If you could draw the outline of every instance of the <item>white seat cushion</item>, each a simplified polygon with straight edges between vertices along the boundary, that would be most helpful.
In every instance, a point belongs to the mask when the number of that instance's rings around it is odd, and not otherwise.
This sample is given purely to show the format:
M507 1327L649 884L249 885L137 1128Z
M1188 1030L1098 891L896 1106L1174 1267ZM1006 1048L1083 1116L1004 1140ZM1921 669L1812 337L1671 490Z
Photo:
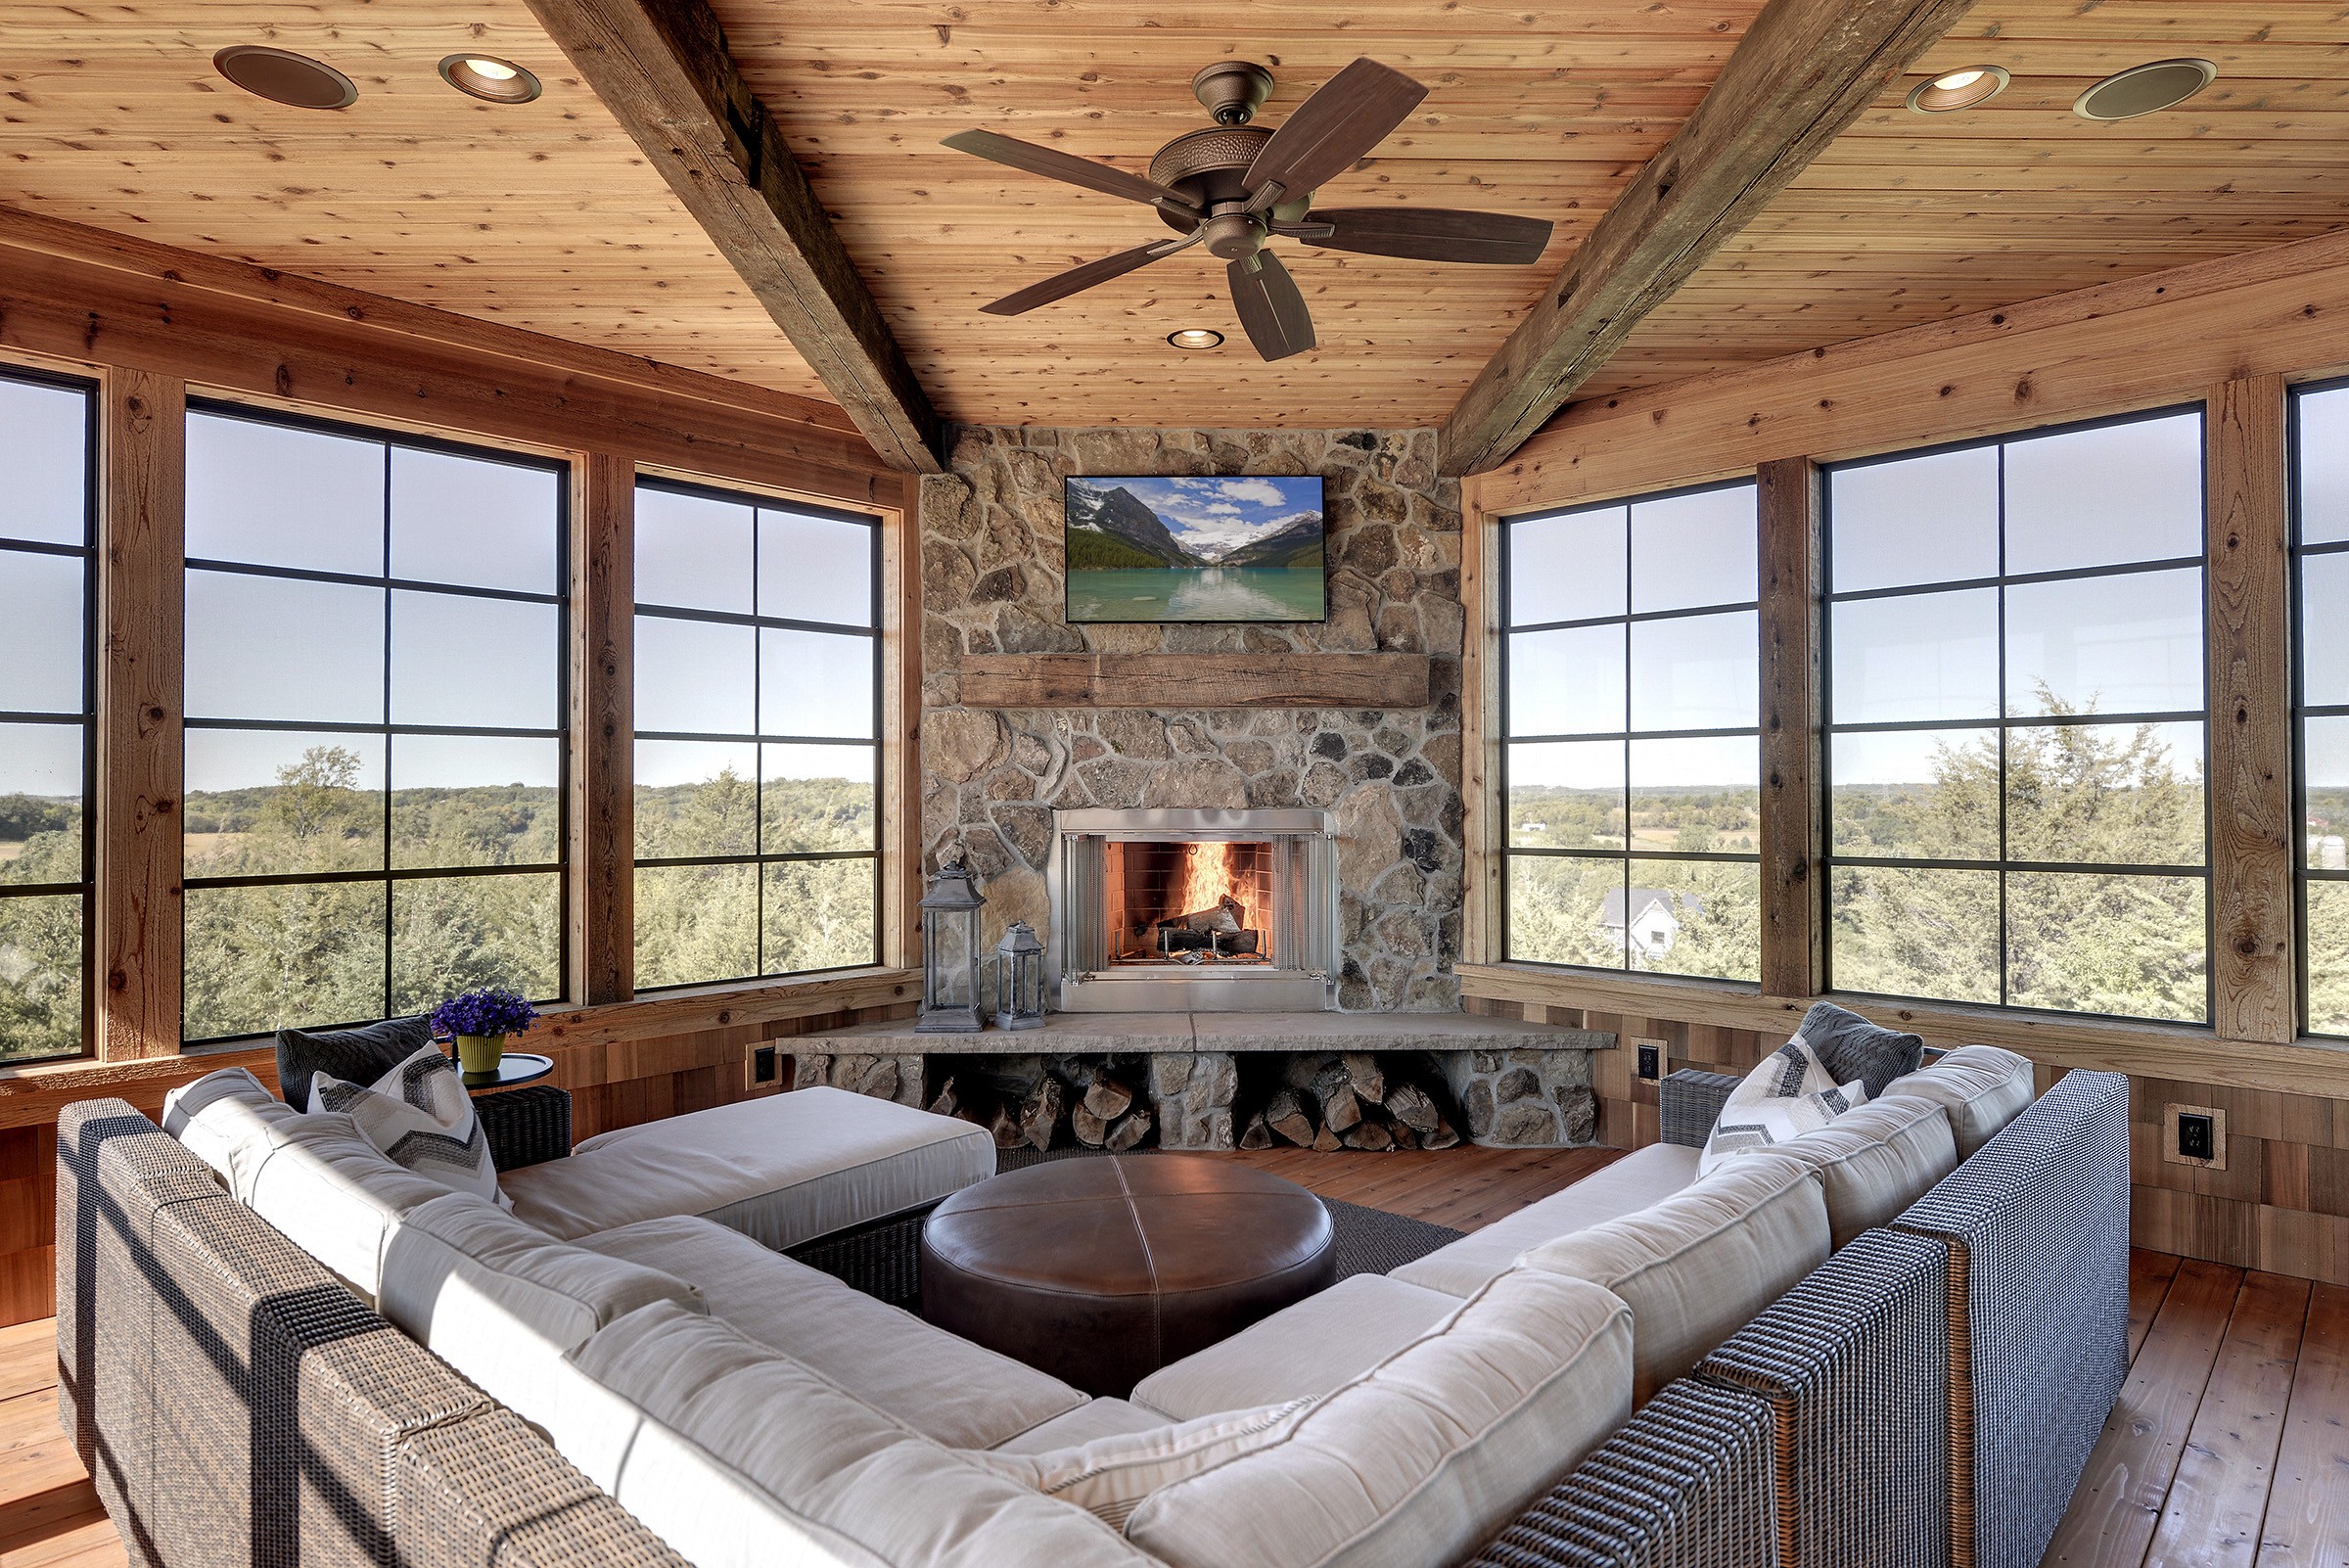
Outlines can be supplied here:
M734 1228L772 1249L789 1248L844 1228L933 1204L994 1173L992 1136L971 1124L840 1089L818 1086L731 1104L610 1131L581 1143L571 1156L506 1173L502 1184L518 1215L560 1238L575 1239L650 1219L696 1214Z
M998 1451L965 1451L961 1455L1003 1476L1092 1512L1107 1524L1122 1529L1138 1503L1160 1489L1280 1442L1313 1402L1299 1400L1254 1409L1226 1412L1133 1434L1113 1434L1078 1446L1041 1453L1011 1453Z
M1561 1235L1645 1208L1696 1180L1699 1150L1681 1145L1658 1143L1634 1151L1568 1187L1391 1272L1389 1277L1465 1298L1511 1266L1525 1251Z
M549 1432L558 1450L591 1447L596 1434L568 1430L564 1420L576 1407L564 1385L579 1375L563 1357L601 1328L643 1306L666 1301L699 1313L705 1305L690 1284L651 1268L554 1239L472 1194L447 1193L408 1211L388 1245L379 1298L383 1314L495 1399Z
M246 1068L217 1070L170 1091L163 1100L161 1128L216 1173L226 1185L231 1182L236 1150L262 1137L268 1126L300 1114L274 1095Z
M1976 1044L1958 1047L1913 1073L1894 1081L1888 1092L1923 1097L1941 1105L1949 1113L1958 1158L1967 1160L2034 1101L2035 1093L2034 1064L2022 1055L1995 1046Z
M1523 1266L1562 1273L1602 1287L1628 1303L1633 1313L1635 1398L1641 1403L1676 1379L1829 1257L1830 1231L1822 1186L1803 1161L1769 1153L1752 1153L1643 1211L1593 1225L1529 1251Z
M1359 1274L1277 1312L1227 1339L1159 1369L1140 1381L1132 1391L1133 1402L1178 1421L1328 1394L1371 1369L1436 1327L1461 1307L1461 1299L1382 1275Z
M377 1299L387 1251L406 1212L448 1193L448 1187L397 1166L363 1136L345 1113L308 1113L272 1121L233 1152L230 1184L232 1193L373 1305Z
M1440 1332L1417 1339L1376 1368L1310 1407L1278 1443L1155 1492L1135 1509L1127 1526L1128 1540L1176 1568L1430 1568L1461 1561L1625 1420L1632 1399L1632 1326L1625 1304L1595 1286L1545 1271L1512 1268L1469 1300Z
M1085 1444L1105 1436L1137 1434L1162 1429L1173 1423L1165 1414L1117 1398L1094 1398L1066 1412L993 1446L999 1453L1042 1453Z
M1954 1170L1958 1159L1948 1113L1939 1105L1919 1097L1888 1094L1838 1117L1830 1125L1787 1140L1767 1152L1798 1158L1817 1173L1823 1184L1833 1247L1839 1249L1866 1230L1890 1222Z
M864 1568L991 1568L1033 1563L1055 1568L1150 1568L1150 1561L1092 1514L987 1470L917 1434L729 1325L664 1303L627 1314L573 1354L578 1368L606 1394L613 1436L604 1460L582 1469L695 1568L753 1568L840 1563Z
M710 1221L683 1217L642 1222L583 1239L578 1245L692 1282L714 1315L810 1368L845 1391L948 1448L989 1448L1083 1405L1086 1395L1058 1379L954 1335Z

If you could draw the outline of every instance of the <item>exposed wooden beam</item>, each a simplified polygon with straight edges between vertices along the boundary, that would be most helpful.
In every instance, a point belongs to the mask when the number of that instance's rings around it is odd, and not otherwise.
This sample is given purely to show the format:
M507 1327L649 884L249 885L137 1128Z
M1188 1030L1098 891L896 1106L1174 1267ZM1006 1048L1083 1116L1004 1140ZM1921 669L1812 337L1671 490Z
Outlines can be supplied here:
M1073 654L966 656L959 663L958 702L974 708L1010 709L1066 707L1179 709L1260 707L1424 708L1430 701L1431 660L1423 654L1344 652L1306 654Z
M1740 231L1894 80L1971 8L1973 0L1773 0L1759 14L1689 118L1617 199L1570 259L1556 285L1540 299L1456 404L1443 432L1443 471L1455 476L1488 469L1512 453L1598 369L1645 316L1670 297L1724 242Z
M720 23L705 0L529 0L532 10L607 108L613 113L885 461L902 471L941 472L944 437L940 420L782 136L735 68Z

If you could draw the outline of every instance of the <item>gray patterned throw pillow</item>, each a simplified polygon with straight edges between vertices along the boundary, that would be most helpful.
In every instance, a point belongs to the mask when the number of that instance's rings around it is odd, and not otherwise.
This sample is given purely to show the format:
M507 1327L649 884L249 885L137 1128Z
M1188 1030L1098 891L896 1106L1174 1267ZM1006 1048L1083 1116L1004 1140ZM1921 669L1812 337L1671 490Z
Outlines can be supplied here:
M1919 1070L1924 1045L1920 1036L1886 1029L1841 1007L1823 1001L1815 1004L1805 1016L1794 1037L1808 1043L1837 1083L1864 1082L1870 1098L1881 1096L1893 1080Z
M310 1111L347 1113L367 1141L398 1165L454 1190L473 1194L511 1207L498 1186L494 1166L472 1103L450 1059L430 1042L371 1085L353 1084L320 1073L313 1081Z
M277 1061L281 1098L299 1110L310 1105L313 1075L321 1072L349 1084L373 1084L392 1068L431 1042L429 1024L422 1016L396 1019L342 1030L281 1029L277 1035Z

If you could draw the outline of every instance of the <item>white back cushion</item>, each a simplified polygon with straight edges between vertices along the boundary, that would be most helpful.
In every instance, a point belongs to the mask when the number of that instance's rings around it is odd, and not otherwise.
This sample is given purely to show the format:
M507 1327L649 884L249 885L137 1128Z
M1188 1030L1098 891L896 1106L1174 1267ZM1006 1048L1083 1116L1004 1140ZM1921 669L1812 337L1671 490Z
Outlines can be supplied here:
M1839 1248L1869 1228L1889 1222L1955 1169L1958 1159L1949 1118L1941 1106L1919 1097L1889 1094L1839 1117L1830 1125L1778 1145L1775 1152L1804 1161L1822 1180L1833 1247Z
M1948 1111L1958 1159L1968 1159L2033 1102L2035 1095L2034 1064L2025 1056L1995 1046L1975 1044L1958 1047L1917 1071L1894 1081L1887 1092L1927 1098Z
M1630 1309L1603 1289L1557 1274L1518 1267L1488 1283L1443 1326L1311 1407L1276 1444L1156 1491L1135 1509L1126 1528L1129 1540L1177 1568L1422 1568L1460 1561L1627 1418L1632 1403L1632 1330Z
M1718 1172L1644 1211L1596 1224L1530 1250L1523 1265L1585 1280L1620 1296L1632 1309L1635 1399L1643 1403L1665 1384L1681 1375L1829 1256L1830 1225L1822 1185L1803 1161L1762 1151L1739 1157Z
M397 1166L360 1134L347 1114L296 1114L271 1123L233 1152L230 1191L373 1305L379 1295L385 1252L405 1212L447 1193L448 1188Z
M262 1137L270 1125L299 1114L275 1096L246 1068L218 1070L169 1091L163 1102L161 1124L165 1130L229 1183L237 1150Z
M777 1564L843 1563L864 1568L992 1568L1031 1563L1056 1568L1148 1568L1148 1560L1094 1516L974 1464L855 1400L789 1358L758 1344L718 1319L693 1315L674 1303L659 1303L622 1316L572 1355L605 1404L605 1456L580 1467L696 1568L774 1568Z

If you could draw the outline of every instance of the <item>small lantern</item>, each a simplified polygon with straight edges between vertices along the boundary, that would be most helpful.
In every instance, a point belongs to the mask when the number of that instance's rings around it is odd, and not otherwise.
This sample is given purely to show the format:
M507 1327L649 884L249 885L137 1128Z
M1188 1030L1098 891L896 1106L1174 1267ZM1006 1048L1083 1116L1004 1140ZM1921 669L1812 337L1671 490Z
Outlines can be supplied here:
M958 859L940 865L929 895L921 900L924 973L923 1011L915 1026L917 1032L969 1033L982 1030L980 991L982 958L980 911L986 901L973 885L971 873Z
M1043 945L1027 921L1012 921L996 947L994 956L996 1007L995 1024L1003 1030L1031 1030L1042 1027L1044 1010Z

